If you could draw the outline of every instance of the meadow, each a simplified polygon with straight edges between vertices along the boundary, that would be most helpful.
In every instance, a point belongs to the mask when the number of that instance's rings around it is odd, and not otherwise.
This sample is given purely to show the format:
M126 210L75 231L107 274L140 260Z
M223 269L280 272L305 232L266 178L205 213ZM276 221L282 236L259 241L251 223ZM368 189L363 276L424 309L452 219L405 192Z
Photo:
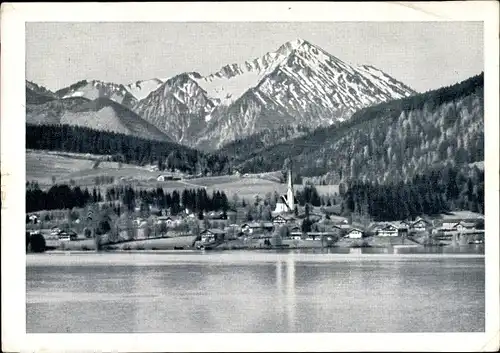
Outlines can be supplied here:
M197 188L206 188L209 193L215 190L223 190L230 199L236 194L239 198L248 200L252 199L257 195L263 199L267 193L273 195L276 191L280 194L286 193L287 185L279 182L275 172L243 176L233 175L203 177L176 181L172 180L161 182L156 180L161 173L145 167L114 162L102 161L95 167L96 161L103 156L83 155L33 150L26 150L26 181L38 181L41 188L48 188L54 183L65 184L73 183L81 187L96 187L95 178L100 176L113 177L115 184L123 183L138 188L152 188L161 187L167 191ZM319 194L333 194L338 192L338 185L316 185ZM295 185L295 190L301 190L303 185ZM108 185L100 185L102 189Z

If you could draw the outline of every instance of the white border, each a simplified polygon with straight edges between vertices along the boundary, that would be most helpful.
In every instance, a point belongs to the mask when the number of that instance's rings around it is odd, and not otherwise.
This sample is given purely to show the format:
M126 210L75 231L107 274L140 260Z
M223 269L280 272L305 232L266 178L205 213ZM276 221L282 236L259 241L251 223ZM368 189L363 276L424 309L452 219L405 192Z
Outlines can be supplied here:
M251 3L96 3L29 3L21 4L3 3L1 7L1 105L2 219L2 346L2 351L129 351L394 351L493 351L499 348L499 236L498 217L499 213L498 144L499 91L498 1L468 1L464 2L335 3L331 2ZM486 250L486 333L402 334L25 334L25 259L23 246L25 194L25 140L24 107L25 93L24 40L25 24L30 21L274 21L484 21L485 88L486 194L486 232L488 236Z

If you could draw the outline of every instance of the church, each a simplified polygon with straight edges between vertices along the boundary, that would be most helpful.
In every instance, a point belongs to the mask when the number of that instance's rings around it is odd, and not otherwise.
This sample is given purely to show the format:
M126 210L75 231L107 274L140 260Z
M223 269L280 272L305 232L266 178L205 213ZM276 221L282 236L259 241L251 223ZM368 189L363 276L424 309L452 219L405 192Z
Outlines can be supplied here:
M276 209L275 207L274 213L278 214L279 213L287 213L294 212L297 206L296 198L295 197L293 188L292 177L291 166L288 170L287 181L288 187L286 195L281 195L279 199L276 204Z

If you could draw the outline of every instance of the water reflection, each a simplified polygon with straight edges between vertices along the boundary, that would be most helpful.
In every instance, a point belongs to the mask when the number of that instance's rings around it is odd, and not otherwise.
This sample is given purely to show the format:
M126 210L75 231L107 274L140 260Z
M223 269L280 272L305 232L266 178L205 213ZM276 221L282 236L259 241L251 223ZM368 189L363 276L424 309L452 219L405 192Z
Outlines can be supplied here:
M484 257L456 255L408 256L403 254L395 256L366 255L368 250L375 254L376 249L362 248L340 254L330 253L325 248L323 255L297 252L233 252L197 254L152 254L146 255L110 254L103 256L89 255L53 257L58 265L44 266L40 264L51 255L40 255L34 258L39 264L27 266L27 332L386 332L417 332L480 331L484 329ZM382 255L386 249L378 249Z
M287 279L286 284L286 298L284 298L286 303L287 313L287 320L289 332L296 332L295 322L296 324L296 305L295 282L295 264L294 255L290 254L286 262Z

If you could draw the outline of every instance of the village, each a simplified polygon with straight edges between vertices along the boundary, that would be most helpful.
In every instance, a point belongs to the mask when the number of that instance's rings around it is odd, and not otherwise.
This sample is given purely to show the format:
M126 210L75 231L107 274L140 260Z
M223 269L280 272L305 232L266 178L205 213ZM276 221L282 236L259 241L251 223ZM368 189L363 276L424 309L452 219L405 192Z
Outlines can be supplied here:
M107 209L106 204L98 211L91 207L76 215L62 211L61 218L44 223L39 213L27 214L27 239L42 234L47 249L75 250L90 250L102 246L107 250L220 249L257 249L341 247L434 246L484 244L484 219L482 215L457 213L441 219L426 217L388 222L375 222L359 215L341 216L332 207L299 205L295 195L290 168L287 174L287 193L280 196L271 212L262 212L262 201L257 200L255 206L261 206L260 217L250 215L245 207L232 207L222 210L203 211L198 213L185 208L173 214L171 208L165 208L136 206L133 213L125 213L119 216Z

